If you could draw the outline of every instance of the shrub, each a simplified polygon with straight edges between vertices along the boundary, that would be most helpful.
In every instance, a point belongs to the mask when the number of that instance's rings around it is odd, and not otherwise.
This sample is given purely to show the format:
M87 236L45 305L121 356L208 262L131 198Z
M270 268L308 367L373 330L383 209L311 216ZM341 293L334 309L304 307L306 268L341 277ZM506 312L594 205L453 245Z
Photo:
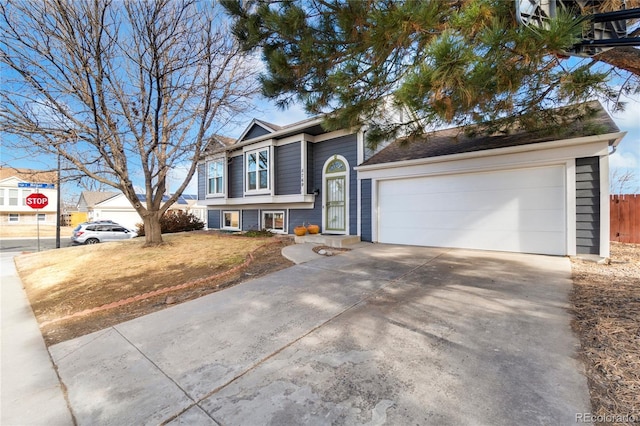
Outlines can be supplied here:
M240 235L247 237L261 238L264 237L273 237L274 235L271 231L266 229L259 230L253 229L255 230L249 230L242 234Z
M190 231L204 229L204 222L194 215L180 210L169 210L164 214L160 220L161 230L162 233L173 233ZM137 225L137 231L139 236L143 236L145 235L143 222Z

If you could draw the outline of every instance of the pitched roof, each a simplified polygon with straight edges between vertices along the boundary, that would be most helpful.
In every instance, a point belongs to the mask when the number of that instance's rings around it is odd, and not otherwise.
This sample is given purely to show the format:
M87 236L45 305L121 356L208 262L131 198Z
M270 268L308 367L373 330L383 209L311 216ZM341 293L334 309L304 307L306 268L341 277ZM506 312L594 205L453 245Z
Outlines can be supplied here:
M434 157L530 144L553 141L555 140L619 132L618 127L598 101L586 103L587 107L595 110L595 116L585 120L574 120L567 126L563 128L561 137L547 131L539 131L529 132L521 130L516 130L510 134L497 134L469 136L465 133L464 128L453 128L433 132L418 140L409 142L399 139L393 142L363 163L362 165L370 165Z
M100 203L120 194L120 192L98 191L82 191L81 196L85 201L88 207L92 207L99 203Z
M12 177L16 177L21 180L33 183L57 183L57 171L45 171L21 168L5 167L0 167L0 181Z
M229 137L221 135L216 135L212 135L205 150L206 154L210 154L224 151L228 147L236 143L236 139Z

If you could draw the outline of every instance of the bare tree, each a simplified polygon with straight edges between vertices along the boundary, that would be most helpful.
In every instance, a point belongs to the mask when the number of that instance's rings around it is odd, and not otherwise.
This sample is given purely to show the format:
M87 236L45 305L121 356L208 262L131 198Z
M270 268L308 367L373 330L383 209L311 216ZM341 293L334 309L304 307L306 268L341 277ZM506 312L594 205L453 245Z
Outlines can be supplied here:
M614 168L610 172L610 192L613 194L637 194L640 190L640 178L633 169Z
M223 16L214 2L194 0L119 1L115 0L4 0L0 5L0 21L4 32L0 61L4 88L0 95L0 129L7 144L35 155L58 154L89 178L122 191L144 221L147 244L162 243L159 218L174 203L193 177L209 136L250 108L250 97L258 91L255 62L241 52L225 26ZM184 179L169 198L163 201L169 170L187 164L188 170ZM134 189L134 182L144 182L144 202L140 200Z

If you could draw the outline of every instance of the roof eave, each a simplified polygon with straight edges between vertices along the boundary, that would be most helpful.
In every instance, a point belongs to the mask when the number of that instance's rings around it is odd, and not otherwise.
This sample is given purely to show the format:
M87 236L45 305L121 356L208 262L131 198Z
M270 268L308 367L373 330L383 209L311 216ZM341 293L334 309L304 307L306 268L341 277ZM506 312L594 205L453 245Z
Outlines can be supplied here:
M607 142L609 146L617 146L622 139L626 134L626 132L611 133L573 138L520 145L508 147L495 148L484 150L421 158L415 159L394 161L353 167L358 171L368 171L395 168L402 166L420 165L425 164L467 159L490 156L500 154L511 154L571 146L575 146L589 143L600 142Z

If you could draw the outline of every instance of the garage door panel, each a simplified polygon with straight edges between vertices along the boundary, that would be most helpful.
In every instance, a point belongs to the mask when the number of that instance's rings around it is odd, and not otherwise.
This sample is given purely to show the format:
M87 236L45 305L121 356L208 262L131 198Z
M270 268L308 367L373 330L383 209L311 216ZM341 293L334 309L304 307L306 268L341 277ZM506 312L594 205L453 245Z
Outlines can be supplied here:
M378 221L378 241L390 243L468 248L554 254L566 254L564 166L549 167L445 176L423 177L379 182L378 191L379 216Z

